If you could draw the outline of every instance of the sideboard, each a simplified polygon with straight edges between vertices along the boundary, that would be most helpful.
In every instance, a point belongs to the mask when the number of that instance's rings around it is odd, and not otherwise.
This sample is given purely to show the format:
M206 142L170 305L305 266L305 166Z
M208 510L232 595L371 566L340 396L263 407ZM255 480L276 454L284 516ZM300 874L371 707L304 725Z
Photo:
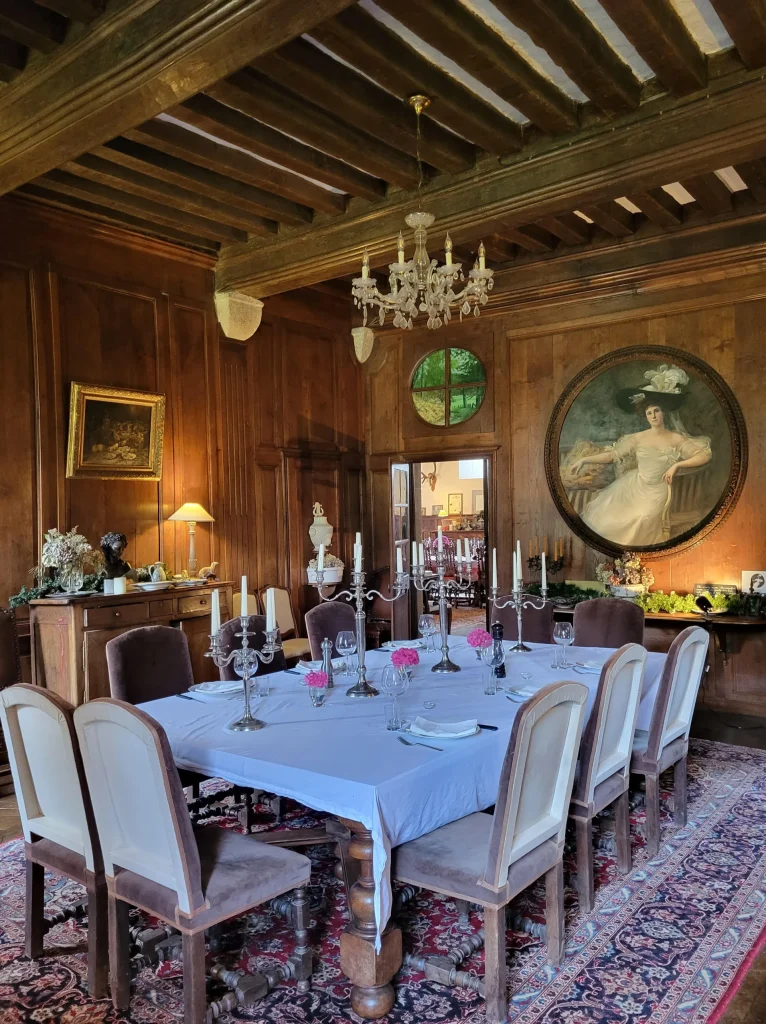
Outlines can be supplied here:
M151 592L133 590L124 595L93 595L53 597L30 602L30 628L32 681L58 694L74 705L110 694L105 651L106 643L114 637L142 625L167 625L182 629L188 638L195 680L202 681L211 677L211 662L203 656L208 646L212 589L219 589L222 621L229 619L232 606L232 583L224 582L213 585L205 583Z

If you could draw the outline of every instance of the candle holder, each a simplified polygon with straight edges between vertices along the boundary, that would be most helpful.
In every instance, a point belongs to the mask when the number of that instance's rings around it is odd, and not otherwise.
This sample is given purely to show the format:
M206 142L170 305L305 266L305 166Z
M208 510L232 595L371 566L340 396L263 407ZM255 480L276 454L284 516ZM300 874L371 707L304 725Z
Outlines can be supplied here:
M541 596L534 595L524 590L522 585L508 595L498 599L498 590L496 586L491 588L490 595L494 607L500 609L511 607L515 609L517 617L517 641L510 649L510 653L521 653L530 652L531 648L524 644L522 638L522 612L524 608L532 608L540 611L544 606L547 599L547 586L541 587Z
M380 692L367 682L365 665L366 623L365 601L377 596L388 603L392 603L408 591L409 585L409 576L403 572L395 572L393 595L388 598L378 591L365 588L366 574L361 569L353 571L351 577L351 589L342 591L333 596L325 597L322 592L324 581L324 570L317 569L314 584L321 600L325 602L331 602L344 598L349 602L355 602L356 635L357 639L357 682L346 691L346 695L352 697L375 697Z
M451 599L469 590L471 585L470 567L467 576L456 561L456 578L446 580L446 552L437 550L435 557L436 576L425 579L425 565L420 565L413 570L412 580L417 590L427 595L438 597L440 614L441 661L432 667L431 671L435 673L454 673L462 671L449 657L448 634L448 609Z
M555 559L546 559L546 572L554 575L561 571L564 567L565 563L563 556ZM541 571L542 567L542 559L540 554L527 559L527 564L530 570L535 571Z
M204 655L210 658L219 669L234 663L235 672L242 675L243 683L245 712L242 718L232 724L230 728L235 731L255 731L264 727L265 723L251 715L250 700L252 680L256 675L260 663L267 664L272 663L275 653L282 649L278 625L272 630L265 630L266 642L261 650L250 647L248 638L256 636L256 632L248 630L248 616L240 616L241 631L234 635L242 640L242 645L226 655L220 630L210 636L210 648Z

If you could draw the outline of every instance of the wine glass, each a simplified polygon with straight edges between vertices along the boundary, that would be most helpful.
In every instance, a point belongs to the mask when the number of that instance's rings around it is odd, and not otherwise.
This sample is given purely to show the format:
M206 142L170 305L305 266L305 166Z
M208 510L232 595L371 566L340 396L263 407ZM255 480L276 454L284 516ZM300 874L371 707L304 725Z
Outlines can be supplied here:
M485 695L495 695L497 692L497 679L494 670L504 663L505 659L505 652L502 644L497 644L493 643L480 649L482 660L487 669L487 675L484 690Z
M406 693L409 683L409 678L405 672L401 672L392 665L387 665L383 671L381 681L381 687L385 694L391 698L393 702L393 706L394 728L401 728L402 723L399 717L398 705L397 700Z
M355 653L357 648L357 643L355 633L350 630L342 630L337 635L335 645L337 652L343 659L343 663L341 669L341 673L344 677L350 674L351 669L347 658Z
M570 667L566 654L566 648L573 643L574 639L573 626L569 623L559 622L554 625L553 635L554 641L562 650L562 658L560 668L565 669Z
M434 618L431 614L421 614L418 621L418 632L424 637L428 649L431 650L431 638L437 631Z

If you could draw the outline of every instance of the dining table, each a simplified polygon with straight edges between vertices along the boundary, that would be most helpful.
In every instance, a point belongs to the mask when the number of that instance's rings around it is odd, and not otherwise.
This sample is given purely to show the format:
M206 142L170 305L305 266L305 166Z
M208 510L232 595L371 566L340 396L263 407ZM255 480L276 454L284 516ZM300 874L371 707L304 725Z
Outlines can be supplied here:
M337 674L324 706L314 707L302 672L294 669L268 675L269 696L251 697L253 712L266 726L255 732L234 732L230 725L242 715L243 692L213 695L196 691L155 700L140 706L165 728L177 766L285 797L338 818L351 829L350 855L358 861L359 876L350 893L350 923L341 940L341 967L352 982L351 1005L359 1015L370 1020L388 1013L395 1000L391 980L401 964L401 933L392 920L391 850L461 817L493 806L514 719L525 699L553 681L578 680L589 688L585 720L593 708L602 665L614 651L606 648L569 648L567 668L555 668L555 646L531 643L528 653L508 653L496 695L484 694L488 670L464 637L449 637L450 657L462 670L451 675L431 672L442 653L425 649L422 642L412 641L420 656L406 693L400 700L404 730L387 730L384 709L388 697L362 698L345 695L354 678ZM461 739L421 738L407 730L418 716L439 724L475 719L481 726L475 734ZM636 727L647 730L666 655L648 653ZM383 648L365 653L368 681L379 686L384 667L391 664L391 651Z

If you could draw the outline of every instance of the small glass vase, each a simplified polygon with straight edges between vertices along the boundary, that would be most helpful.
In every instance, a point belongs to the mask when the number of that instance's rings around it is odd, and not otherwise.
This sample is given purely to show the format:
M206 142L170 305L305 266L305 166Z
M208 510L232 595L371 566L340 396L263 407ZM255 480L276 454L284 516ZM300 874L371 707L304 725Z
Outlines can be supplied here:
M408 682L412 681L413 676L412 667L408 666L403 666L397 668L398 675L404 680Z
M313 707L323 707L326 701L327 691L327 687L311 686L313 687L308 687Z
M65 593L74 593L82 589L84 581L84 570L78 566L70 566L59 571L59 583Z

